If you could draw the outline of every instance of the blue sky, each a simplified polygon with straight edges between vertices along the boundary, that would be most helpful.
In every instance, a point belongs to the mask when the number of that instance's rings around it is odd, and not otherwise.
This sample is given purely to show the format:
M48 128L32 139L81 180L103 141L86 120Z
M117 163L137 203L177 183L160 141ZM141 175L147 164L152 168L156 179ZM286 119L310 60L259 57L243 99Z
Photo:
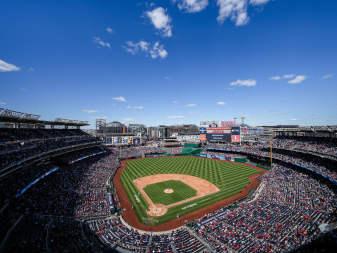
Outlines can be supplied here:
M336 75L337 59L337 1L299 0L223 0L83 1L12 1L2 0L0 4L0 107L8 109L42 115L41 119L52 120L56 117L90 121L93 129L95 117L106 117L108 122L116 120L126 123L142 123L149 126L189 123L199 124L199 120L229 120L240 115L256 115L282 112L284 114L247 118L246 123L253 125L295 124L304 125L337 125Z

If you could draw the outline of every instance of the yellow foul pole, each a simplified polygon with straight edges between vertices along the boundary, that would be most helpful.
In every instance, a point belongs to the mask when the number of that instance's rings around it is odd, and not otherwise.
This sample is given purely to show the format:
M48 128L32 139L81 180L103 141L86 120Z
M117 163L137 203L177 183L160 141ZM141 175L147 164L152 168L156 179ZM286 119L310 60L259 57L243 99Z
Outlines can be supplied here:
M270 169L272 169L272 140L270 140L270 161L271 165L270 163Z

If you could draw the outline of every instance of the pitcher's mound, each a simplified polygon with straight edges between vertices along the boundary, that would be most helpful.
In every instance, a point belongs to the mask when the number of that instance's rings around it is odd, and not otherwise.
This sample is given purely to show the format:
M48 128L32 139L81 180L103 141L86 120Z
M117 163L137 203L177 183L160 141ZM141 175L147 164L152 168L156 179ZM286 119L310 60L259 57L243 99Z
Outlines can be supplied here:
M165 189L164 192L167 193L173 193L173 189Z

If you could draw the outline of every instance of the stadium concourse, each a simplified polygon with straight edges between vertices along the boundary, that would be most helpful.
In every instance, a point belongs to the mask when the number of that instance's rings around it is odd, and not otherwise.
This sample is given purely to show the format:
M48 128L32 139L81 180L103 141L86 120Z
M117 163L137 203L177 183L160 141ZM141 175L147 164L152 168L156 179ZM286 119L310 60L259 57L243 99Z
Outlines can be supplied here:
M0 225L0 252L108 252L114 249L137 252L290 252L323 237L321 226L327 224L336 225L336 186L326 178L337 180L336 165L337 146L335 140L319 138L273 138L273 168L259 178L261 183L257 189L242 199L203 214L171 231L158 232L142 231L125 223L119 193L111 181L121 166L119 157L127 158L149 154L164 153L161 148L140 146L122 149L122 153L118 150L103 149L99 140L78 129L0 129L1 155L0 180L0 208L1 212ZM208 143L201 154L234 158L253 157L261 159L271 156L268 144L258 146ZM180 150L167 150L175 153Z

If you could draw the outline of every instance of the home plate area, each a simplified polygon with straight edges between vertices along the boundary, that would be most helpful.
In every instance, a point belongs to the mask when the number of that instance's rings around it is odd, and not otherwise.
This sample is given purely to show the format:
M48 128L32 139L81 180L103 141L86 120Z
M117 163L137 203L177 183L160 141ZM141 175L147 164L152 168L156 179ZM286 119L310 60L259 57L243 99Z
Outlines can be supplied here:
M158 174L140 178L133 181L137 187L149 204L147 211L148 214L152 216L160 216L165 214L168 208L185 203L190 201L213 193L219 191L217 187L211 183L203 179L187 175L175 174Z

